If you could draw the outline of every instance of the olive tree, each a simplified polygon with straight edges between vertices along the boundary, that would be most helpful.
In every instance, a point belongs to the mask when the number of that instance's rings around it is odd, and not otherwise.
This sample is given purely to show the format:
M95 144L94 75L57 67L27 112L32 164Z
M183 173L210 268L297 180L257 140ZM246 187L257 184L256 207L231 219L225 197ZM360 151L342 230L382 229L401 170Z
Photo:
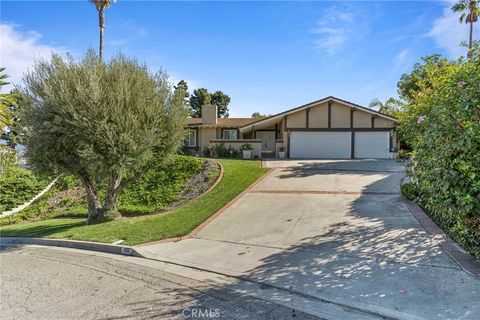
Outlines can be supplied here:
M50 60L38 61L32 70L24 76L24 85L21 89L26 98L23 118L26 129L25 137L26 155L33 169L41 172L58 174L62 173L75 175L81 180L86 191L88 203L88 224L108 220L115 217L117 196L124 188L139 179L153 159L166 158L175 153L185 135L184 128L187 113L183 101L185 94L181 89L172 90L166 74L162 71L152 75L145 66L132 59L119 54L107 62L102 64L94 52L90 51L80 62L69 56L65 60L54 54ZM98 185L104 185L106 195L100 199Z

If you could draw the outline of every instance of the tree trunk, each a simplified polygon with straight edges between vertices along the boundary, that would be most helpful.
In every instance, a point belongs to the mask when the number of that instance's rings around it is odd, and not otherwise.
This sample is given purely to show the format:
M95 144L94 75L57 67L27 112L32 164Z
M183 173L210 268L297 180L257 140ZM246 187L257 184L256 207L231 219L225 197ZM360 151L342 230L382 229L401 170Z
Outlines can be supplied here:
M472 54L473 54L472 50L473 34L473 21L470 21L470 25L469 40L469 44L468 55L467 53L468 58L472 58Z
M103 7L100 11L99 9L99 23L100 31L99 50L99 60L101 64L103 61L103 40L104 36L105 20Z
M95 184L90 177L86 176L87 175L82 175L81 178L82 182L84 185L86 192L87 196L88 208L88 215L87 224L91 224L94 220L98 214L98 209L101 207L99 198L97 193Z
M103 208L105 211L116 210L116 206L117 196L120 191L120 185L122 180L121 176L117 173L113 172L110 178L110 180L108 184L107 191L105 197L105 202Z

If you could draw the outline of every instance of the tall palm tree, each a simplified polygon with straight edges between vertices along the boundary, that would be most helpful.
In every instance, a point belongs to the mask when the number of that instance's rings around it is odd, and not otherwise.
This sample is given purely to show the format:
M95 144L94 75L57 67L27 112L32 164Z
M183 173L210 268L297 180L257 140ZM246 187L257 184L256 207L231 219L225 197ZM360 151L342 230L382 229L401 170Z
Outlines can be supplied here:
M10 126L13 120L13 117L8 107L16 102L12 94L0 94L0 134L3 128ZM9 85L9 82L5 81L8 77L4 72L5 68L0 68L0 88L5 85Z
M401 101L398 100L392 97L391 97L383 101L379 100L378 98L373 101L369 104L369 108L373 109L374 108L378 108L380 113L386 114L389 115L393 115L402 105Z
M468 55L471 56L472 45L473 39L473 24L478 21L478 17L480 14L480 0L458 0L460 1L450 8L455 12L462 12L458 20L462 23L464 22L470 24L469 41L469 50Z
M116 2L116 0L88 0L91 2L95 5L98 12L99 21L100 33L99 54L99 58L100 62L102 62L103 56L103 43L105 24L105 16L104 12L106 8L110 7L112 3Z

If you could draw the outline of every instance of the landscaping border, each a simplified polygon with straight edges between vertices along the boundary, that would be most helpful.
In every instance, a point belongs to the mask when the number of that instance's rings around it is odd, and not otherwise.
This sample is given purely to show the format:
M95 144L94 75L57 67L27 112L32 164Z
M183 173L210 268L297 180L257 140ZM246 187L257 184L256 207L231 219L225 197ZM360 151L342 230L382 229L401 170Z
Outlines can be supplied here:
M438 245L467 273L475 277L480 278L480 262L478 261L472 256L466 252L445 233L423 210L418 204L408 199L402 194L401 196L403 201L416 220L418 221L428 234L432 236L434 240L438 241Z

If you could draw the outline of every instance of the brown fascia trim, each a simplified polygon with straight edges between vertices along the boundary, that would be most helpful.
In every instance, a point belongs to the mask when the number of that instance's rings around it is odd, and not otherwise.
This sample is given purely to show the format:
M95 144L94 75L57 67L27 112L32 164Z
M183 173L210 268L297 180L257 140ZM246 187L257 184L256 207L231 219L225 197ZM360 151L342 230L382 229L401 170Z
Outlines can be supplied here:
M331 128L331 119L332 107L333 101L331 100L329 101L328 102L328 128Z
M287 130L292 131L306 131L306 132L310 131L315 132L313 131L324 132L341 132L362 131L380 131L378 132L385 131L389 131L394 129L394 127L391 127L387 128L290 128Z
M352 105L351 108L355 108L367 111L368 112L373 112L379 115L394 119L394 121L398 122L397 118L390 115L385 114L368 108L351 102L346 100L341 99L333 96L329 96L322 99L311 102L279 113L262 119L260 119L249 124L242 126L238 127L241 128L246 127L257 123L263 121L288 113L310 106L330 101L336 100L342 103Z
M350 128L353 128L354 126L354 112L357 110L352 108L350 112Z
M253 143L259 143L263 142L259 139L236 139L232 140L228 139L213 139L209 141L211 142L218 143L229 143L227 142L234 143L242 143L246 142Z
M309 118L310 108L307 108L306 111L306 128L309 128Z
M355 157L355 131L352 131L351 136L351 159L354 159Z

